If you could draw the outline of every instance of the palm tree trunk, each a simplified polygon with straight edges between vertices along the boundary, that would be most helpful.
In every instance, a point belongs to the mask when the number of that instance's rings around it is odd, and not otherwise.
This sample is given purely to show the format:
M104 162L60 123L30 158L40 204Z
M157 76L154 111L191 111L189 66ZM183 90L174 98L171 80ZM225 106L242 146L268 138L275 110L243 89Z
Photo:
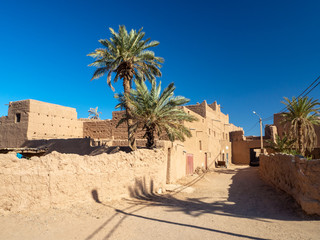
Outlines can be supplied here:
M127 105L126 106L127 123L128 129L128 143L130 148L134 151L138 148L136 146L135 133L133 127L133 117L131 111ZM124 78L123 81L124 93L125 95L130 94L131 86L130 79L126 78Z
M147 145L146 143L146 147L149 149L150 149L154 148L155 144L154 138L155 140L154 133L154 127L146 127Z
M304 156L303 141L302 137L303 138L302 124L299 120L298 125L298 146L300 154Z

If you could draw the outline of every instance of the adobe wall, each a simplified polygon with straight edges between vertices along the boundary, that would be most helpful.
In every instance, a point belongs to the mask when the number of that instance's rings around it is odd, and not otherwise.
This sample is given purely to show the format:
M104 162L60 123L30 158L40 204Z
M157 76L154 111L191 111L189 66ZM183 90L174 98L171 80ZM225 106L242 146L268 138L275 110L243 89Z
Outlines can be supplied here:
M301 206L304 211L309 214L316 214L320 215L320 160L313 160L299 159L301 158L285 154L273 154L269 155L261 155L260 160L260 165L259 170L261 178L268 183L286 192L294 197L295 199Z
M7 147L20 147L28 140L40 139L81 138L83 137L83 122L77 120L77 113L75 109L54 104L47 103L29 99L20 101L13 102L9 102L8 115L0 118L0 147L4 148Z
M261 142L260 137L254 137L250 136L245 138L243 130L239 130L241 131L237 131L230 133L230 135L232 142L232 163L237 164L245 165L249 165L250 163L250 148L257 149L261 148ZM267 145L266 139L264 137L263 143L265 148Z
M11 102L9 104L8 115L0 118L0 148L11 147L15 147L19 146L24 143L27 139L27 134L29 118L30 105L30 101L23 101ZM20 114L20 120L18 123L16 114Z
M90 137L94 139L113 139L124 140L128 139L128 131L127 124L123 123L117 127L116 127L119 121L124 113L124 111L115 111L113 112L112 113L112 119L108 120L87 120L83 119L83 136L86 137ZM136 139L142 139L144 135L144 131L140 130L139 129L136 133Z
M0 213L16 212L20 212L54 208L67 208L79 204L88 204L94 201L92 195L92 191L96 190L100 201L105 202L111 200L127 197L132 193L141 194L140 186L142 186L146 192L155 191L160 187L164 187L166 179L166 157L163 151L159 150L148 150L144 149L128 154L123 152L119 152L114 154L103 154L96 156L81 156L73 154L63 154L55 152L42 157L32 157L31 160L19 159L13 154L0 154Z
M194 169L197 167L205 167L205 159L207 159L207 164L208 168L214 168L217 161L226 161L231 162L232 156L230 137L230 132L237 130L241 130L242 128L237 127L229 123L229 117L227 114L223 114L220 110L220 106L215 102L209 105L204 101L200 104L183 107L186 112L195 116L200 120L198 122L186 123L184 124L192 131L192 137L188 139L183 143L188 153L192 153L194 157Z
M42 102L34 100L26 100L30 102L29 117L29 122L27 135L29 140L36 139L46 139L69 138L76 138L83 137L83 121L78 121L76 109L59 105Z

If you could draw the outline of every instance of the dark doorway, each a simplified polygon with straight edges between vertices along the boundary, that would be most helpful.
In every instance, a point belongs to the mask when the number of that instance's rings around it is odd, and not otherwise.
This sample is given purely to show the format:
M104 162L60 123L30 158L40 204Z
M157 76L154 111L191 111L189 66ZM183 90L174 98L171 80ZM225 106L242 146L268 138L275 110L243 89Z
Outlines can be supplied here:
M250 166L259 166L259 157L258 157L260 153L260 149L250 148Z

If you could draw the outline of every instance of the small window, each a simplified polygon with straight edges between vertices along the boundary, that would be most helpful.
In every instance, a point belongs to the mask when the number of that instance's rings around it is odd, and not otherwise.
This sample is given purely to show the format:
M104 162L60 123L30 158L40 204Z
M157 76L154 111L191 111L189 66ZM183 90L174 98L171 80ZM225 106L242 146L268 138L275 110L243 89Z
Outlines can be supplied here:
M17 123L21 121L21 113L16 113L15 123L16 122Z
M199 149L202 150L202 143L200 139L199 144Z
M209 127L209 135L211 135L211 129Z

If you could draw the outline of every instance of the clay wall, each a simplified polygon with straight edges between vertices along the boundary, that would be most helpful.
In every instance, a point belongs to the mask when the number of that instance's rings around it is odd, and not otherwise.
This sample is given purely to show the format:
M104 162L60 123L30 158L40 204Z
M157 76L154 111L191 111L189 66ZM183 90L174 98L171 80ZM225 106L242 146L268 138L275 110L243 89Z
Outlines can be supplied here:
M117 128L117 125L119 121L124 113L124 111L115 111L113 112L112 113L112 119L108 120L90 120L82 119L83 123L83 136L85 137L89 137L95 139L108 139L125 140L128 138L128 134L127 125L125 122L120 125ZM144 130L143 132L140 128L136 133L136 139L142 139L144 135Z
M159 150L147 150L143 149L129 154L123 152L119 152L114 154L103 154L96 156L81 156L73 154L63 154L55 152L42 157L32 157L31 160L19 159L14 154L0 154L0 213L29 211L53 208L68 208L78 204L88 204L94 201L92 195L92 191L96 191L101 202L128 197L131 193L138 194L142 194L140 186L144 186L144 190L149 191L157 191L157 189L164 186L166 179L166 157L163 151Z
M282 154L272 154L270 155L261 155L260 160L260 165L259 169L260 175L264 181L286 192L294 197L295 199L301 206L304 211L309 214L316 214L320 215L320 160L308 160L290 155Z
M25 101L9 102L8 116L0 117L0 148L11 147L15 147L19 146L24 143L27 139L27 134L29 118L30 104L30 100Z
M77 120L77 114L75 109L71 108L29 99L20 101L12 102L9 103L8 116L2 117L0 119L0 147L4 148L7 147L21 147L27 140L42 139L76 138L83 137L83 122Z
M83 136L85 137L90 136L91 138L98 139L112 139L113 137L113 121L111 120L102 120L104 121L98 120L94 120L92 121L84 121L83 124Z
M194 157L194 169L197 167L203 167L214 168L217 161L226 161L231 162L232 155L230 137L229 138L230 132L237 130L241 130L242 128L237 127L229 123L229 116L220 112L220 106L215 102L209 105L205 101L200 104L185 107L184 110L190 114L195 115L199 120L198 122L186 123L184 124L192 131L192 137L187 139L183 144L188 153L192 153Z
M29 140L34 139L46 139L69 138L76 138L83 137L83 121L78 121L76 109L62 106L54 104L47 103L34 100L26 100L30 102L29 117L28 130L27 135Z
M232 163L236 164L240 164L249 165L250 163L250 149L257 149L261 148L261 142L260 137L252 136L245 137L244 134L243 130L239 130L241 131L236 131L231 133L230 135L232 143ZM263 138L263 143L265 149L267 145L266 138Z

